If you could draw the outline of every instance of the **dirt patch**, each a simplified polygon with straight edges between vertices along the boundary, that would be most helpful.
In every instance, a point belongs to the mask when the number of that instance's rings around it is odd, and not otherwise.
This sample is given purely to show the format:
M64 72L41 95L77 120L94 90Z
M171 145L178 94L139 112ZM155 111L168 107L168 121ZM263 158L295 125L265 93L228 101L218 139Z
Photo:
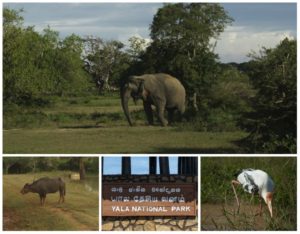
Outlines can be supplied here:
M238 213L236 204L234 204L201 204L201 230L266 230L268 223L269 218L265 208L260 216L259 212L259 205L242 204Z
M71 224L72 224L73 227L76 227L76 231L85 231L90 230L92 229L88 226L79 222L79 220L74 217L69 211L62 208L52 207L48 209L52 210L51 211L62 215L65 220Z
M19 219L15 212L11 211L5 209L3 212L3 230L6 231L10 230L8 231L18 230L17 228L16 230L17 224L19 221Z

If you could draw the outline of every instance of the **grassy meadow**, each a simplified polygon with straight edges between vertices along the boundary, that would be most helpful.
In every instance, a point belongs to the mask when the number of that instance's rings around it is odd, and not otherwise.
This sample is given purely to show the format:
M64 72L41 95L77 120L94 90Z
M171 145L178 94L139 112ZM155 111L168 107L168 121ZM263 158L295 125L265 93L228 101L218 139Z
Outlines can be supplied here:
M59 171L59 172L27 174L21 174L3 175L3 230L60 230L78 231L87 230L99 230L99 206L98 177L94 176L88 176L86 182L72 181L68 179L68 173ZM55 177L60 177L66 182L66 190L65 203L58 204L59 193L49 194L46 196L45 206L41 206L39 195L34 193L30 193L23 195L20 192L25 183L32 183L33 179L37 179L44 176Z
M222 157L203 157L201 160L201 229L204 230L297 230L297 164L296 157ZM274 217L271 219L265 203L263 201L263 211L262 216L258 215L259 207L259 200L256 195L251 201L251 194L245 193L240 185L237 189L238 196L241 201L241 207L239 213L237 211L237 206L231 184L231 180L236 178L232 175L242 168L251 168L264 170L270 175L275 183L275 191L272 204L273 208Z
M4 153L123 153L230 153L241 153L245 150L237 143L247 135L245 132L238 131L220 132L203 132L195 130L192 123L188 127L184 124L176 123L172 126L164 128L157 123L156 126L147 126L146 120L141 101L136 105L132 102L130 104L130 109L135 126L129 127L121 107L119 94L111 94L104 96L94 96L66 98L53 98L43 107L36 108L32 107L21 108L13 105L4 106L4 124L3 143Z

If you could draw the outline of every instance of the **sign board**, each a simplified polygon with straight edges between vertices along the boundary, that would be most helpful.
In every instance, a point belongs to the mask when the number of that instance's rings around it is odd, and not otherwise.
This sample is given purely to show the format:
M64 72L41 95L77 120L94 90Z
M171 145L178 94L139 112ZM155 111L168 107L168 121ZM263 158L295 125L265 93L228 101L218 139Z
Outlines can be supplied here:
M115 183L103 183L102 188L102 216L196 216L196 197L195 184L193 183L138 183Z

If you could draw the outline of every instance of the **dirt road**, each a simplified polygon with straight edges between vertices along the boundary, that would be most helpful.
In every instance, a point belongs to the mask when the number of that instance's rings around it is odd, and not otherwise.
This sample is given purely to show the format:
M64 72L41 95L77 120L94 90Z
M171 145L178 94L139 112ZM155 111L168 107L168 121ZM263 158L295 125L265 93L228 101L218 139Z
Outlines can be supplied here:
M255 205L243 204L241 205L239 213L237 213L237 208L235 204L201 204L201 230L265 230L268 224L268 215L264 209L262 214L260 217L259 212L259 205Z

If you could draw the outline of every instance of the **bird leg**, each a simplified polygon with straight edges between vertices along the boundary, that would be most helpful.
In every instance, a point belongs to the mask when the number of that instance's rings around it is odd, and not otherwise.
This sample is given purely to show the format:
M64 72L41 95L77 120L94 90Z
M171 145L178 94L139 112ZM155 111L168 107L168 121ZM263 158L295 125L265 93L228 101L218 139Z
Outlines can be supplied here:
M251 195L250 204L252 203L254 196L253 192Z
M238 212L239 214L240 204L240 203L236 192L235 185L240 185L240 182L236 181L237 180L232 180L231 183L235 196L237 202L238 208L237 214Z
M260 205L259 214L261 217L262 213L262 198L260 196Z
M258 213L255 214L255 216L259 215L260 217L262 214L262 199L259 195L259 203L260 201L259 209Z

